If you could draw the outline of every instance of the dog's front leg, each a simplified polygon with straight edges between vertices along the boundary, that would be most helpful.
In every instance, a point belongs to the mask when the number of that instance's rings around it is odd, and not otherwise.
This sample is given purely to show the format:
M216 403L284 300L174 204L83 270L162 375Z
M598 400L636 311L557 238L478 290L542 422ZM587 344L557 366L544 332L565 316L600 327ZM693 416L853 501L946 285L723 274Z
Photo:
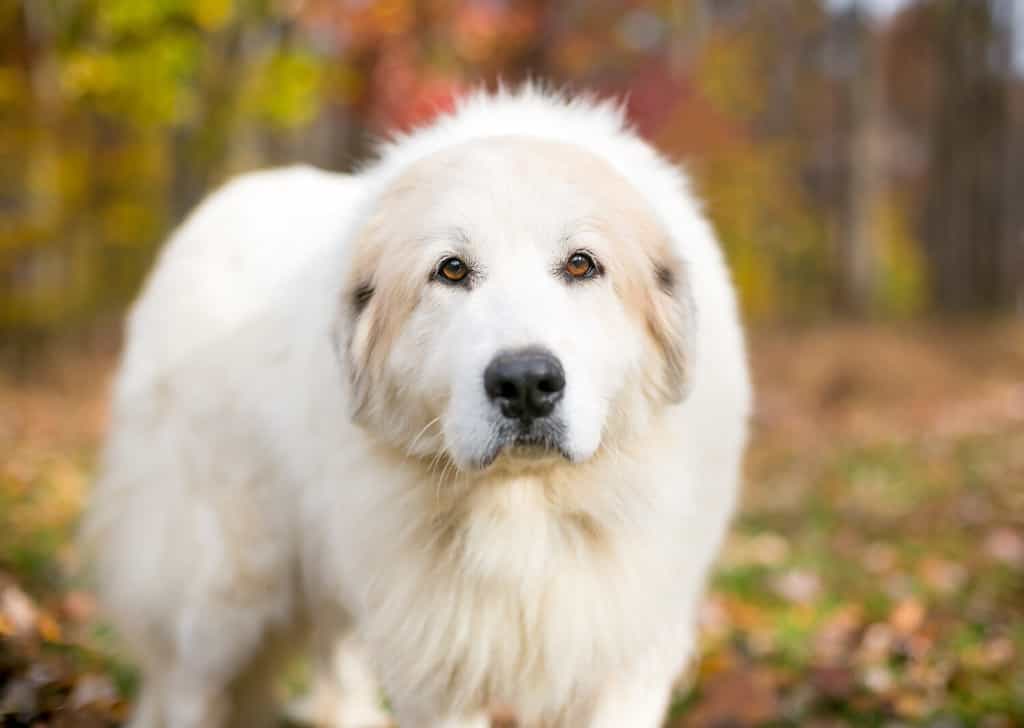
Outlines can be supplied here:
M434 715L419 709L405 708L399 707L396 711L399 728L489 728L491 724L489 716L485 713L462 716L449 716L443 717Z
M589 722L575 724L595 728L658 728L663 724L671 695L672 679L661 676L656 678L650 675L644 674L613 683L598 700L591 714Z
M316 724L338 728L386 728L393 725L394 721L383 708L380 689L371 668L370 662L364 648L355 635L350 634L341 639L331 640L328 636L319 640L318 661L319 674L312 698L312 710Z

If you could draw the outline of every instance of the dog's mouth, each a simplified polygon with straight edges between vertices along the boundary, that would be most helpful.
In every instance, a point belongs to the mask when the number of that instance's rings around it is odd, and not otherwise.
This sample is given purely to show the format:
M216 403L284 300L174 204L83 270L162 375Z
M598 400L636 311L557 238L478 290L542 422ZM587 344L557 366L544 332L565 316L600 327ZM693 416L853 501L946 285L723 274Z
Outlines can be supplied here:
M549 421L545 420L532 422L528 425L502 425L497 428L488 451L479 463L481 468L488 468L500 457L507 458L512 461L524 461L536 463L552 459L573 461L565 446L565 426L558 420Z

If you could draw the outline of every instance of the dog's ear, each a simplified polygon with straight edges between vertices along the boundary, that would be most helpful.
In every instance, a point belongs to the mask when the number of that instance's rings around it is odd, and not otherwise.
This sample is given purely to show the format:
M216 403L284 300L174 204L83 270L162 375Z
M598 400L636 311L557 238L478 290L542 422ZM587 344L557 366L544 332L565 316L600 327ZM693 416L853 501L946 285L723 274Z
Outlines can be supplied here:
M376 287L371 277L354 279L343 293L338 325L340 329L336 346L348 379L350 395L350 414L357 423L365 415L369 405L375 351L382 329L380 305L376 295Z
M383 334L384 322L377 267L381 242L383 238L379 219L372 216L346 244L352 252L348 268L343 277L332 334L336 355L348 385L348 398L351 418L357 422L364 422L371 407L371 396L374 386L380 340Z
M335 347L348 381L351 417L356 423L365 424L377 417L382 405L396 393L386 374L388 352L409 314L415 307L418 296L417 279L401 269L382 267L380 261L387 258L386 229L374 218L352 242L354 254L341 293L340 308L334 329Z
M657 260L652 261L647 306L647 325L649 332L659 349L663 360L662 372L656 379L656 388L667 402L677 403L683 400L691 388L694 365L696 315L694 302L689 288L684 262L672 256L664 255Z

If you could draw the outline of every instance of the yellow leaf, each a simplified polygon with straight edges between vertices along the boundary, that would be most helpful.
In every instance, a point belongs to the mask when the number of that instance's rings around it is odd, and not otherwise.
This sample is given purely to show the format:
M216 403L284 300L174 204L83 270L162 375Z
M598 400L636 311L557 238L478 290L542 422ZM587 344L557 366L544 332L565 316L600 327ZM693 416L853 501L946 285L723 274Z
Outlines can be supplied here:
M46 614L40 613L37 618L36 627L39 634L46 642L58 642L61 638L61 630L60 626L53 618Z
M890 615L889 621L893 628L903 634L910 634L917 630L923 622L925 617L925 611L923 605L918 601L914 599L906 599L896 606Z
M193 0L193 16L200 27L207 32L211 32L221 29L231 21L233 14L233 0Z

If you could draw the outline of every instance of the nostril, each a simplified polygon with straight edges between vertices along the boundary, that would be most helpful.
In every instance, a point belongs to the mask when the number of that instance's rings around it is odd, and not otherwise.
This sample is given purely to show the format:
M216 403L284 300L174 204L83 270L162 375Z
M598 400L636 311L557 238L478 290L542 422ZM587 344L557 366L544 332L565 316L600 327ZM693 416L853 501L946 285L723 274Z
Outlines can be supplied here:
M497 389L496 394L498 398L511 400L520 397L520 389L516 383L507 379L506 381L500 383Z
M564 387L564 382L561 377L550 376L538 379L536 386L539 391L545 394L555 394L562 391Z

